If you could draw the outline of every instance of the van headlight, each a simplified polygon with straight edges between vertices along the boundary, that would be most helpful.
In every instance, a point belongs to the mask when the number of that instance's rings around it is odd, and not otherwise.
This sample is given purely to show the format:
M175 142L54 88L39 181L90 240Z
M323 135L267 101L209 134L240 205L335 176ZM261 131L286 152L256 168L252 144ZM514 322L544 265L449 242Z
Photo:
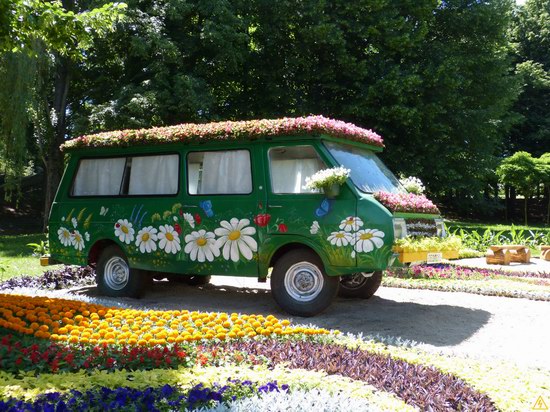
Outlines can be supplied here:
M435 221L436 228L437 232L437 236L442 238L447 236L445 225L443 219L439 218L440 219L434 219Z
M407 235L407 231L406 222L404 218L395 218L393 219L393 223L394 239L396 239L405 238Z

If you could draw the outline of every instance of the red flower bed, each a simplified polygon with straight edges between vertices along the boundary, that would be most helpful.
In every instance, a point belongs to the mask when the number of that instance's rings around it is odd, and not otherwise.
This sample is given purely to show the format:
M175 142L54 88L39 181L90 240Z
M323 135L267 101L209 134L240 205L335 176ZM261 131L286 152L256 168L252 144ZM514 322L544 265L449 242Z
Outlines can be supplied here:
M190 366L195 363L195 351L177 344L171 347L116 346L112 345L93 346L89 345L68 345L57 343L52 343L46 340L33 340L27 337L8 334L3 336L0 340L0 369L13 372L19 370L53 373L61 371L76 371L80 369L93 369L112 370L116 369L139 370L145 370L157 368L176 368L181 365Z

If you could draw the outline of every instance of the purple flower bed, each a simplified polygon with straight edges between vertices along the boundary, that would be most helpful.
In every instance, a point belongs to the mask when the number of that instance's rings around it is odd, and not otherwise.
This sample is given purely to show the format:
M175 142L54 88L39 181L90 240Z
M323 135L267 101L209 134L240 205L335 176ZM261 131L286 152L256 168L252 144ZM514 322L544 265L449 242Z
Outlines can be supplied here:
M147 411L196 409L210 406L244 397L249 397L255 394L274 392L288 392L288 385L279 386L277 382L269 382L262 385L248 381L231 380L225 385L215 384L211 387L206 387L202 384L197 385L187 392L182 392L176 387L165 385L159 388L149 388L141 390L126 387L114 389L102 387L92 391L81 392L73 389L68 393L64 394L56 392L40 395L34 402L27 402L11 398L6 401L0 401L0 411L18 412L37 411L99 411L122 410Z
M71 140L60 147L63 151L84 147L120 147L143 144L163 144L179 142L253 139L268 136L272 137L311 134L324 134L381 147L384 146L382 138L371 130L361 128L353 124L320 116L309 116L307 117L237 121L214 122L203 124L193 124L189 123L166 127L159 127L147 129L114 131L84 136Z
M495 407L487 395L480 393L457 377L442 372L431 366L417 365L386 356L370 353L364 350L348 348L332 344L316 344L309 342L301 342L265 340L261 341L229 342L222 345L226 350L244 352L257 356L265 356L273 365L282 363L291 368L299 368L309 370L325 371L329 374L336 374L365 382L381 390L393 393L407 403L423 410L446 411L464 410L479 411L496 411Z
M0 290L4 290L18 288L34 288L48 290L58 290L78 286L95 285L95 271L90 267L64 266L63 268L55 270L50 270L45 272L39 276L23 276L15 277L0 283Z
M442 264L440 265L416 265L404 268L396 268L390 269L385 272L386 276L405 279L466 279L493 279L497 277L516 277L533 278L550 279L550 273L524 272L514 272L503 270L494 269L472 268L449 264Z

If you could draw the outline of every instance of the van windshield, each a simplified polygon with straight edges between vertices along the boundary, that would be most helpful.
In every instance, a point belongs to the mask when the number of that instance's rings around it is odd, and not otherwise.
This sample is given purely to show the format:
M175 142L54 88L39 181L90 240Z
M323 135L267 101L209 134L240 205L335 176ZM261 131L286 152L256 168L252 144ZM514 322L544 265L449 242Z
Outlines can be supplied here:
M324 144L338 163L344 167L351 170L350 178L356 187L363 192L372 193L382 191L394 193L406 193L406 191L395 176L372 151L348 145L331 142L324 142Z

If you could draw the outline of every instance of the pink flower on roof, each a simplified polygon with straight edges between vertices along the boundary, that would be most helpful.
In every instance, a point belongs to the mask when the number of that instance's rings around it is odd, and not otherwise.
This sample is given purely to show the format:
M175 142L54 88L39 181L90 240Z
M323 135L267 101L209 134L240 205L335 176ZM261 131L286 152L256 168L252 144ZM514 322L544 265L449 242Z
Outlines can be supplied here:
M310 134L325 134L331 136L360 142L380 147L384 146L381 136L371 130L362 128L353 124L320 116L309 116L305 117L240 121L230 121L202 124L195 124L189 123L166 127L159 127L148 129L113 131L84 136L71 140L61 146L62 150L68 150L83 147L116 147L143 144L159 144L177 142L186 142L200 140L220 140L257 139L261 137L270 136Z
M403 212L420 213L439 214L440 212L435 204L423 195L418 195L411 193L400 193L378 192L374 194L375 198L392 212Z

